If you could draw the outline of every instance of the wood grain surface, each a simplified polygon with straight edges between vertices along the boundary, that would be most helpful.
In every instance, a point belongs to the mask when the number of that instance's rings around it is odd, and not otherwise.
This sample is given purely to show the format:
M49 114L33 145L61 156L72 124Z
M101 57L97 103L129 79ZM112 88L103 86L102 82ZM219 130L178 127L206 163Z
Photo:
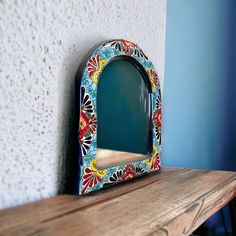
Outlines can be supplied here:
M236 172L213 171L197 170L178 168L163 168L157 173L148 175L107 189L83 196L77 196L61 195L52 198L13 208L0 211L0 235L110 235L114 236L119 235L169 235L174 236L189 235L210 216L220 209L236 195Z

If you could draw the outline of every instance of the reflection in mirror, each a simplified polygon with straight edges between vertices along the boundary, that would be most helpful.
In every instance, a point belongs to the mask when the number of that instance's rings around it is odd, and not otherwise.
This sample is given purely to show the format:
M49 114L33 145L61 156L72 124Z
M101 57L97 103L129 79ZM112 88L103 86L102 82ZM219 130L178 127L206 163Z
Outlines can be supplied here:
M151 152L152 145L151 136L151 96L145 83L143 76L137 67L137 66L126 60L122 59L118 59L111 62L106 66L101 74L98 85L97 96L97 116L98 120L97 133L97 168L102 169L122 164L147 158L147 154Z

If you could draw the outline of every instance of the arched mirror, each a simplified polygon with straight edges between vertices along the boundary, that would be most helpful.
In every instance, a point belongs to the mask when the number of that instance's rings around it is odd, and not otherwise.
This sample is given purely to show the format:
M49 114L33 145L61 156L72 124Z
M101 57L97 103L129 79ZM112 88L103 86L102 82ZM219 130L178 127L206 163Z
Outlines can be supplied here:
M138 46L131 42L122 39L105 42L94 50L88 59L82 71L78 71L77 76L77 86L76 91L77 95L78 129L78 145L77 149L78 167L76 190L76 194L83 194L152 172L160 168L161 134L161 102L160 85L158 76L152 63Z

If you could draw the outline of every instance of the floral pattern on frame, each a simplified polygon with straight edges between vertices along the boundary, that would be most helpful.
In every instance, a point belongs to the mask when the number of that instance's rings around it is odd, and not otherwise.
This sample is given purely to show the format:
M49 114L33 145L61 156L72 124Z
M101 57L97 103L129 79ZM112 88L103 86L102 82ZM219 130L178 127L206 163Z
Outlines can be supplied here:
M82 73L80 89L80 97L79 102L80 104L79 131L78 137L80 157L80 167L78 183L78 194L84 194L96 190L124 181L158 170L160 166L161 138L161 99L160 82L156 71L152 63L139 47L135 44L126 40L120 39L122 40L112 40L104 43L94 51L88 60ZM139 161L135 161L130 163L108 168L103 170L99 170L96 168L97 128L97 116L96 105L97 85L99 82L99 78L105 66L112 60L119 56L126 56L131 58L141 65L148 76L149 81L151 85L152 124L152 141L153 151L145 160Z

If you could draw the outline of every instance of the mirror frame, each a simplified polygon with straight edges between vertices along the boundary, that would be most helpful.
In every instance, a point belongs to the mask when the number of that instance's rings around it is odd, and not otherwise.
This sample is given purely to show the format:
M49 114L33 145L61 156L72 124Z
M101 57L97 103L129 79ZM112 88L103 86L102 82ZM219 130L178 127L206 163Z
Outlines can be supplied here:
M124 181L155 171L160 169L161 135L161 97L160 82L156 71L152 63L139 47L135 44L129 41L122 39L112 40L103 43L95 49L85 62L79 69L76 76L76 118L78 130L78 140L77 151L78 169L75 194L84 194ZM152 152L147 155L147 159L128 163L113 167L111 167L101 170L96 168L97 133L97 112L96 107L97 85L101 74L105 66L110 62L118 59L125 59L132 63L139 69L150 92L151 100L151 134Z

